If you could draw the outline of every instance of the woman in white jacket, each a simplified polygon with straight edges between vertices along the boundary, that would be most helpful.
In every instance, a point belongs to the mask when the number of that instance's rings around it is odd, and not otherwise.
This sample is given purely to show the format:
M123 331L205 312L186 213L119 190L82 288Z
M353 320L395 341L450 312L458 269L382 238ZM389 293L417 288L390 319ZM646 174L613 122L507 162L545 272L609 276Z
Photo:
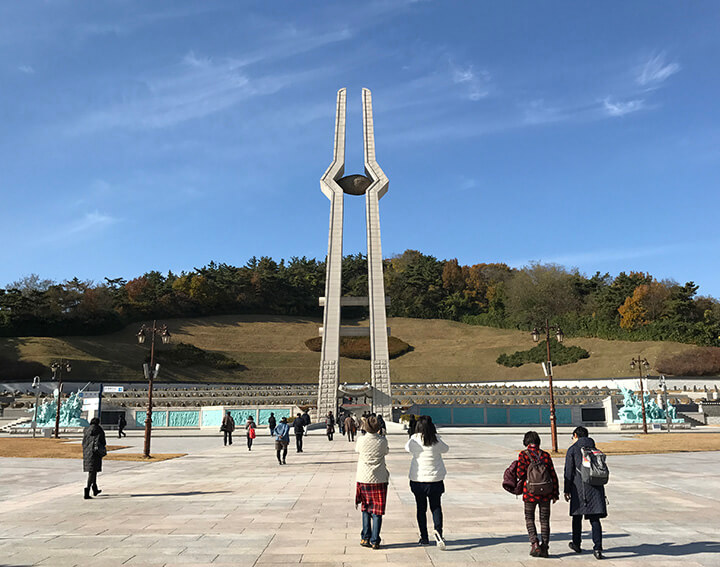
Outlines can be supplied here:
M358 438L355 450L359 454L356 479L356 496L355 501L356 507L362 503L362 520L361 545L375 549L380 549L380 531L386 504L389 475L385 462L385 455L389 453L388 440L383 436L378 435L380 425L375 415L364 420L364 429L366 434Z
M441 505L441 496L444 492L444 480L446 471L442 456L450 448L437 435L436 429L429 416L421 416L417 422L415 432L404 447L412 456L409 475L411 489L416 499L417 522L420 532L419 545L429 545L426 514L429 500L434 526L434 536L438 547L443 551L446 546L443 536L443 517Z

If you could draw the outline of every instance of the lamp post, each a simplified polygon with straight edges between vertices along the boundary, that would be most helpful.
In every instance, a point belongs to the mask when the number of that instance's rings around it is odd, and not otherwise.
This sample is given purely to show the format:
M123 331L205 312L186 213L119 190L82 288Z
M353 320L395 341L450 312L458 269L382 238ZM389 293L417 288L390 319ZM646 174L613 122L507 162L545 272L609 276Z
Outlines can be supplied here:
M64 361L62 359L58 362L53 362L50 367L53 373L53 380L57 380L58 384L57 388L58 390L58 395L56 413L55 431L54 435L56 439L59 438L59 427L61 403L63 384L62 374L63 368L67 373L71 373L71 366L69 361Z
M546 338L546 345L547 351L546 355L547 363L546 371L549 382L550 410L550 422L552 445L552 453L558 453L557 440L557 431L555 405L554 399L552 366L550 348L550 332L555 331L557 341L561 344L564 338L564 334L559 326L550 326L547 318L544 326L539 331L537 327L533 329L531 335L534 342L538 342L540 337L540 333L544 331Z
M668 390L665 376L661 375L659 379L660 384L663 390L663 401L666 418L667 432L670 433L671 425L671 418L669 412Z
M36 397L35 402L33 422L32 421L33 429L33 438L37 437L36 436L37 414L39 401L40 391L40 376L35 376L32 384L32 388L36 390Z
M637 365L640 378L640 397L642 412L643 433L647 435L647 425L645 404L644 397L643 374L643 369L648 370L650 365L646 358L641 359L639 355L637 359L633 358L630 363L630 367L633 371Z
M150 449L152 422L153 392L153 382L159 373L160 365L155 363L155 337L159 334L163 344L169 344L171 336L167 326L158 327L154 319L152 327L142 326L136 335L139 344L143 344L149 334L151 340L150 345L150 363L143 366L145 377L148 381L148 406L145 424L144 449L143 454L144 458L150 458Z

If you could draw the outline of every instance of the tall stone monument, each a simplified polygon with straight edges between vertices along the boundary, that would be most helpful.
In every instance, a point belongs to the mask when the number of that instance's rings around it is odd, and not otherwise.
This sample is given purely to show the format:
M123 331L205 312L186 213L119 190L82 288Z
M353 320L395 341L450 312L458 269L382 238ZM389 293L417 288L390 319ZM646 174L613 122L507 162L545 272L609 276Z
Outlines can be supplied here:
M371 93L369 89L362 89L365 175L345 175L346 88L338 90L337 101L333 160L320 181L321 191L330 201L330 215L325 294L320 300L320 305L324 307L323 326L320 330L322 341L318 397L318 417L322 418L329 411L336 412L340 374L339 351L341 336L369 336L371 348L371 378L373 411L388 419L392 418L392 405L388 347L388 338L379 217L379 200L388 190L389 181L376 161ZM343 209L345 195L365 195L366 215L368 282L368 297L341 297L343 244ZM369 305L370 327L341 327L341 307Z

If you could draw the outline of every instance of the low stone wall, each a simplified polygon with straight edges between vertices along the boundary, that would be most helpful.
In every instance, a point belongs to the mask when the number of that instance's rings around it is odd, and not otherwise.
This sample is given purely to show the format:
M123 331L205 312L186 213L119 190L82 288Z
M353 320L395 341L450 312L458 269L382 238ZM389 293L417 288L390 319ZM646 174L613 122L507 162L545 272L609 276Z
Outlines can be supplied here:
M448 406L426 405L416 405L409 408L409 413L430 416L437 425L513 426L520 425L550 425L550 411L549 406L497 405L458 405ZM596 413L591 420L583 420L583 409L603 410L602 406L556 406L556 425L581 425L585 423L604 423L605 419L596 419L600 416Z

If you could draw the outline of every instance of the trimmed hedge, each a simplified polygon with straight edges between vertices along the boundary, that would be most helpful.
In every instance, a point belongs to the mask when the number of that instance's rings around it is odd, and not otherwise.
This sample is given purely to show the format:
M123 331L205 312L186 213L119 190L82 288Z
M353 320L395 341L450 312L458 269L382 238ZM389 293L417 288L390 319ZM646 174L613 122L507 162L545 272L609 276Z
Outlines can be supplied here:
M510 355L506 354L502 354L495 360L498 364L509 367L518 367L528 363L539 363L546 362L547 358L547 354L546 341L543 340L534 347L525 351L517 351ZM590 353L581 347L575 346L567 347L555 340L551 339L550 344L551 359L554 366L576 363L579 359L589 358Z
M371 358L371 350L369 337L340 337L340 356L348 358L370 360ZM390 359L398 357L412 350L412 346L398 338L392 336L388 338L388 346ZM322 337L318 336L305 341L306 348L314 352L320 352L322 344Z
M245 370L244 366L235 360L221 353L215 352L209 352L190 344L180 342L170 350L163 350L157 355L160 362L166 363L178 366L188 366L203 365L222 370Z

